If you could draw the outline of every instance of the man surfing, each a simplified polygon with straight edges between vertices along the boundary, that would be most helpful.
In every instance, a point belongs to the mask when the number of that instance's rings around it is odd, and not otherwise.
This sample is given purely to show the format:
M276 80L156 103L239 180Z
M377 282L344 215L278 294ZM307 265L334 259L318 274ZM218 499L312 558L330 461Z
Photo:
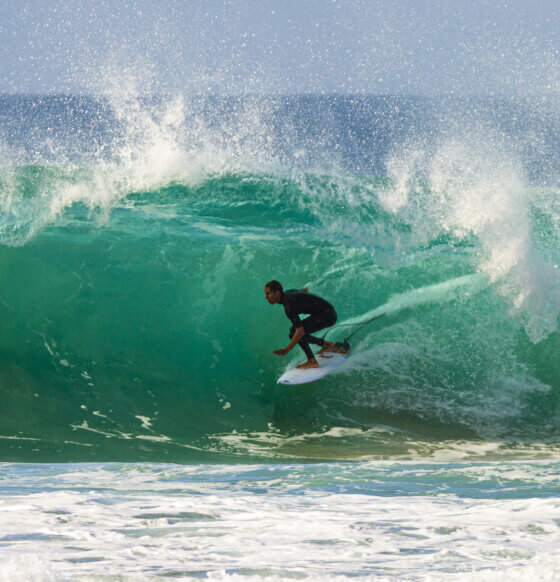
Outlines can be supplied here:
M298 369L318 368L319 365L309 343L321 346L319 353L329 352L348 353L345 349L338 347L335 343L310 335L313 333L335 324L337 320L337 315L333 306L323 298L309 293L307 288L300 290L291 289L284 291L282 286L277 280L272 280L265 285L265 299L272 305L278 303L284 306L285 313L292 323L289 335L290 343L284 348L272 351L275 355L284 356L291 351L296 344L300 345L307 357L307 361L297 366ZM299 316L301 314L310 314L302 321Z

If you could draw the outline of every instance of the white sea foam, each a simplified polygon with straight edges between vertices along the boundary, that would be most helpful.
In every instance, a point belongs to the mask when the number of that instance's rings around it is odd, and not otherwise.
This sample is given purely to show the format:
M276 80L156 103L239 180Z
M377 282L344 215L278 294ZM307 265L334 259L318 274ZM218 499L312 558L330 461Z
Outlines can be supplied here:
M4 465L0 478L3 493L0 497L0 556L3 580L103 579L117 572L124 579L141 579L205 577L217 580L283 580L297 576L312 580L347 580L359 577L380 580L427 579L523 579L524 574L550 580L559 570L557 539L560 520L557 462L463 464L367 463L308 465L206 466L142 465Z
M500 441L448 438L442 441L423 437L416 432L420 427L411 422L403 424L402 428L379 424L367 428L336 426L325 431L288 435L272 430L264 432L252 431L234 431L230 433L216 434L209 437L205 449L216 453L223 452L245 458L249 455L258 458L284 459L329 460L341 459L444 462L476 462L505 461L515 459L556 459L560 453L557 445L545 442L509 443ZM353 421L338 414L333 420L349 424Z

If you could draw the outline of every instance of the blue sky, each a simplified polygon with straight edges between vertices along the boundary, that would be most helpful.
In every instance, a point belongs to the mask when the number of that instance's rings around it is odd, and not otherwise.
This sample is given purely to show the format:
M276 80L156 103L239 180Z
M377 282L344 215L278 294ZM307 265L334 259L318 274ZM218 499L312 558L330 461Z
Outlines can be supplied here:
M523 94L557 93L560 86L558 19L560 12L556 2L548 0L518 0L506 2L447 0L265 0L195 1L161 0L126 2L111 0L34 1L3 2L0 8L0 91L5 93L86 92L104 91L116 79L127 79L153 90L237 93L249 92L282 93Z

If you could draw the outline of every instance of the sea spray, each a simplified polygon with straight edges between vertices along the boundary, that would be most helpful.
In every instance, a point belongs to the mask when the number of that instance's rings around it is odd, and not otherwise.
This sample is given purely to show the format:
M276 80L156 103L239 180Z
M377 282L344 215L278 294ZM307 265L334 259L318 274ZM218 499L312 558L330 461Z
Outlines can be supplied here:
M412 309L419 306L434 303L440 303L457 299L458 294L468 296L478 292L487 286L485 279L479 275L467 275L439 283L392 296L386 303L366 313L354 318L343 321L338 325L345 326L357 326L372 318L395 314L406 309Z

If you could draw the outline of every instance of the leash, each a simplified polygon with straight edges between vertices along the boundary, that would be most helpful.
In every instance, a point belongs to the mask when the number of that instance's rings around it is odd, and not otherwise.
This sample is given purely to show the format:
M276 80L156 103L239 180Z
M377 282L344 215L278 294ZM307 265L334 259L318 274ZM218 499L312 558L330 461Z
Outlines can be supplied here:
M327 334L338 327L355 326L360 326L356 330L352 332L349 336L344 339L344 343L347 343L350 338L368 324L385 316L385 313L375 316L374 317L364 322L359 323L347 324L340 324L333 327L326 331L322 338L325 339Z

